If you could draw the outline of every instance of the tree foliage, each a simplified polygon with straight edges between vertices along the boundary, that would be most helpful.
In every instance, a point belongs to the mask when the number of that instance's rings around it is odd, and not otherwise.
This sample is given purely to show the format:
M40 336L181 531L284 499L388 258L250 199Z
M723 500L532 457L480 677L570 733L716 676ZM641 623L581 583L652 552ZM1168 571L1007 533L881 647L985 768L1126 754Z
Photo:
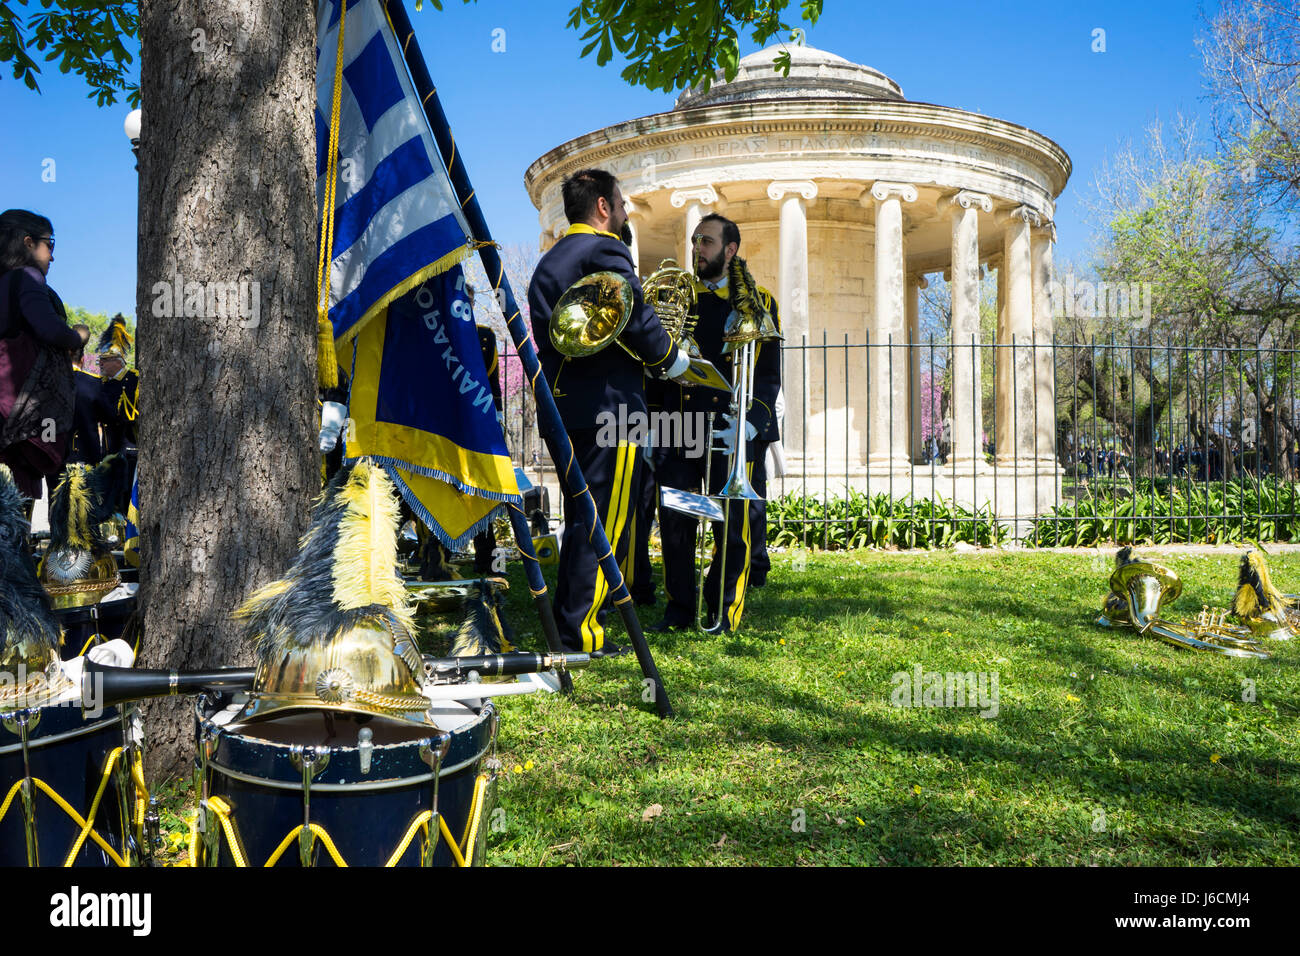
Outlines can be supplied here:
M728 82L738 73L740 35L743 31L761 46L780 33L795 38L794 27L784 17L791 0L684 0L678 3L663 3L658 0L583 0L569 12L568 27L582 31L583 58L594 52L601 67L611 61L615 50L629 62L620 75L628 83L666 92L697 85L707 90L720 69ZM800 19L814 25L822 12L822 0L799 0ZM774 67L789 75L790 55L784 51L774 59Z
M583 0L569 12L568 27L582 31L583 57L595 52L602 67L612 59L615 50L629 61L621 74L628 83L666 92L695 85L708 89L720 69L729 82L738 71L740 37L743 32L761 46L780 34L795 39L802 30L785 19L791 0L689 0L671 5L654 0ZM100 106L114 104L122 92L133 107L140 104L139 86L129 80L129 67L135 61L126 43L135 40L138 30L137 0L0 0L0 63L12 64L13 76L38 92L41 67L31 53L45 53L46 62L58 61L60 72L82 75ZM799 20L813 26L820 16L824 0L798 0ZM774 67L789 75L790 53L781 52L774 60ZM431 7L442 10L442 0L429 0ZM415 9L421 10L424 0L416 0Z
M140 105L139 85L129 81L129 69L134 59L126 43L137 38L138 24L137 4L132 0L39 0L39 8L34 0L0 0L0 63L11 63L13 77L39 93L41 66L31 53L45 53L44 62L57 62L61 73L74 72L85 79L98 106L113 105L122 92L132 106Z

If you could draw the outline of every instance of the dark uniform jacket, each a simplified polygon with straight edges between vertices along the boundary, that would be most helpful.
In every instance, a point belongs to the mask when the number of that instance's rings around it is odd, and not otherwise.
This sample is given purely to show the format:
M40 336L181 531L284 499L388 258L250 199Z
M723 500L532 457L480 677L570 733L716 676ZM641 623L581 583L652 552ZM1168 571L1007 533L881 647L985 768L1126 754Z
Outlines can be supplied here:
M641 286L635 273L627 245L610 233L599 233L587 226L573 226L540 260L534 272L528 295L533 335L544 374L551 388L565 426L572 430L598 427L597 416L603 410L612 411L625 404L628 414L647 412L643 379L647 370L658 375L671 366L677 355L677 343L668 335L651 307L644 302ZM615 344L585 358L569 358L559 353L550 342L549 325L554 305L576 280L599 271L615 271L630 281L634 294L633 312L619 340L638 354L639 360Z
M104 457L101 443L100 424L107 417L102 395L103 383L99 376L90 373L78 367L75 371L76 391L74 415L73 445L67 461L95 465Z
M123 451L127 446L137 444L137 423L138 373L128 369L120 378L105 380L103 384L103 400L107 416L104 420L104 454L109 455Z
M757 430L756 441L779 441L779 425L775 412L776 398L781 386L781 358L779 341L756 342L753 401L746 418ZM696 280L697 304L694 312L698 317L694 331L694 338L704 358L714 363L727 379L734 384L733 359L740 350L722 354L722 334L732 310L728 286L712 291ZM672 381L662 385L662 408L666 411L727 413L730 408L730 396L716 389L680 386ZM769 291L759 286L759 295L778 329L780 325L777 303Z

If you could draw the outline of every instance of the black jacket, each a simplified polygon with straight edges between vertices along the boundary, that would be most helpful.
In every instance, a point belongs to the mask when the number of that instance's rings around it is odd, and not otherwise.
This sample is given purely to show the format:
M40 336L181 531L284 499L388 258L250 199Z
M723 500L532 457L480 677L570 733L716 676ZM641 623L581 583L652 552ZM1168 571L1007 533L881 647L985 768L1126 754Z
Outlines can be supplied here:
M779 426L775 412L776 398L781 386L781 361L780 340L756 342L753 401L746 418L757 430L756 440L775 441L780 439ZM738 351L722 354L722 334L732 310L728 288L711 291L697 280L696 287L698 299L694 313L698 316L693 336L703 357L714 363L727 379L734 383L732 360ZM669 381L663 385L663 409L667 411L724 413L729 411L731 398L717 389L681 386ZM769 291L759 286L760 296L779 331L780 319L775 299Z
M104 380L102 390L102 400L104 407L104 455L109 455L121 452L129 445L137 444L137 425L138 375L135 370L127 370L121 378Z
M95 465L104 457L99 426L107 417L107 410L103 400L103 383L98 376L77 368L74 373L76 384L76 395L74 413L73 445L67 459L71 462Z
M565 426L571 430L595 428L600 411L615 411L623 404L629 414L646 412L644 377L646 370L659 375L675 361L679 347L663 328L652 308L644 303L641 286L634 271L629 250L620 240L608 234L580 232L566 234L541 258L533 274L528 295L533 336L544 374L550 385ZM615 343L586 358L569 358L560 354L550 342L549 325L554 305L574 281L599 271L615 271L630 281L634 296L633 311L620 340L639 355L639 362Z

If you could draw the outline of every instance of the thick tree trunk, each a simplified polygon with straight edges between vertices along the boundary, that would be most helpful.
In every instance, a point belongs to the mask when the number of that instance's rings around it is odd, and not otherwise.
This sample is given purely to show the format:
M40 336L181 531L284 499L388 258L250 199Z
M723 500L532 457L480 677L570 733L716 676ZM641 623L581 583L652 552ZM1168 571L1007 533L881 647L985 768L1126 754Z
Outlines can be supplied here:
M280 575L295 552L311 496L319 490L318 458L315 452L315 270L314 7L310 0L141 0L143 121L139 163L138 317L141 379L140 486L142 558L140 601L145 628L143 659L149 666L196 667L251 664L251 649L237 640L229 616L250 591ZM184 771L194 755L188 704L172 701L149 705L149 761L153 777Z

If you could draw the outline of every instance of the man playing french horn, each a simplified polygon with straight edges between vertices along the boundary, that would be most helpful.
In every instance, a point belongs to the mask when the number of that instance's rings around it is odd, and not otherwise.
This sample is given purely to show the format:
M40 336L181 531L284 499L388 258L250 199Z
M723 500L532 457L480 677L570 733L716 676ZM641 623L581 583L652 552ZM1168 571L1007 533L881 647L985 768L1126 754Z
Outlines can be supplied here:
M585 169L573 174L561 186L568 231L538 262L529 289L530 318L541 364L616 558L627 575L632 511L640 485L641 450L621 435L615 443L599 440L602 415L646 416L644 378L647 372L671 377L683 374L691 362L644 299L629 251L620 236L628 219L623 198L615 178L605 170ZM623 650L604 640L604 603L611 593L580 510L566 497L554 611L561 641L567 651L616 653ZM616 333L619 347L605 348L607 333ZM604 301L625 298L622 308ZM626 324L616 331L617 315Z
M703 589L710 631L729 633L739 627L750 570L753 526L749 514L751 502L764 492L761 471L755 476L756 454L779 437L775 406L781 380L778 306L770 292L756 285L743 259L737 255L741 237L735 222L713 213L703 218L692 235L697 299L694 339L703 357L714 363L735 389L748 374L752 401L738 416L733 396L713 389L684 388L671 382L663 384L663 410L684 415L703 413L714 418L714 447L710 457L691 458L683 448L663 447L656 458L656 473L661 487L698 492L708 471L709 495L723 495L726 522L713 522L714 555ZM698 519L661 506L660 520L667 605L663 620L653 630L687 629L696 619L696 579L694 563ZM740 444L744 444L744 467L738 475ZM725 555L717 545L726 537Z

